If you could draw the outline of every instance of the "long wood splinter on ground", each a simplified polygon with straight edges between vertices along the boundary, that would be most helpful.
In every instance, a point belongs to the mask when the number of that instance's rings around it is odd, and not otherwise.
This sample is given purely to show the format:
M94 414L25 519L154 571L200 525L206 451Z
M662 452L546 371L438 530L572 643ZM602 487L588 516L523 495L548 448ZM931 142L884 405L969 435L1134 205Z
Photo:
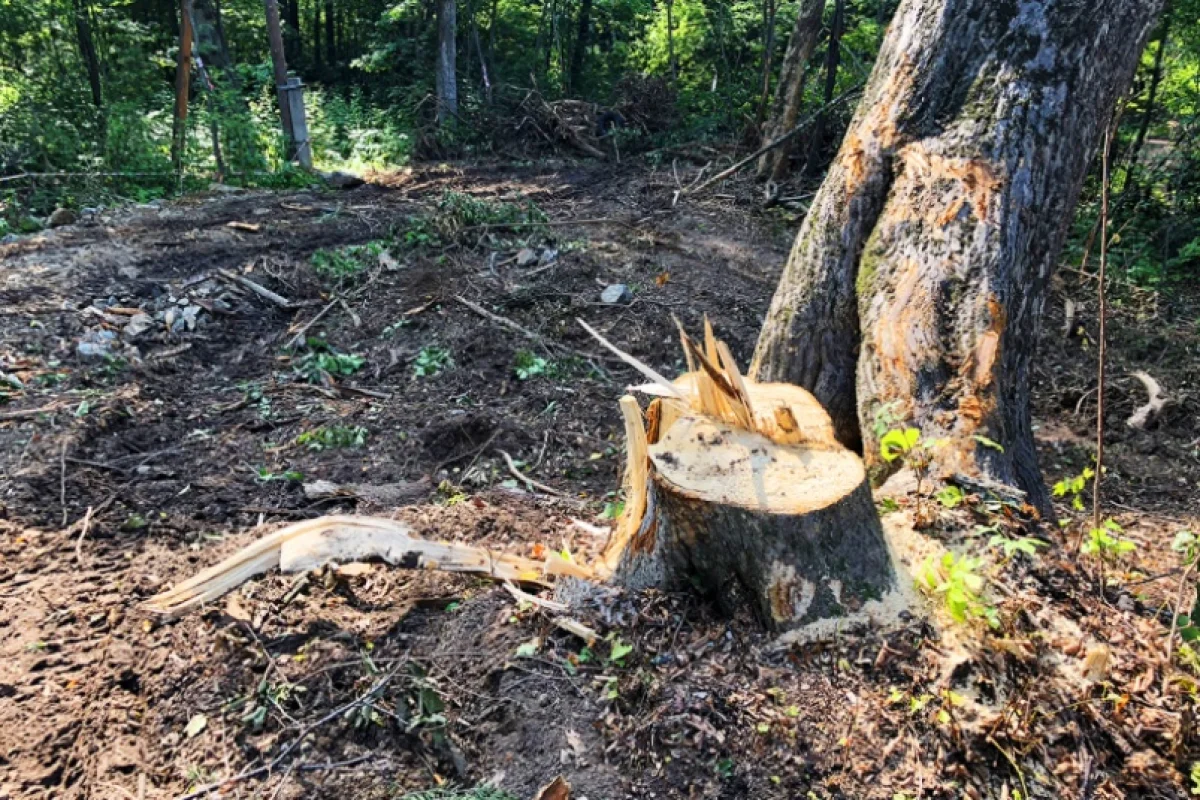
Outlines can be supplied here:
M787 630L819 619L844 616L895 588L895 574L860 457L838 444L830 417L810 393L790 384L752 382L742 375L727 345L717 339L706 320L702 344L679 331L689 371L672 381L623 352L581 321L589 333L652 381L634 390L653 397L644 413L632 394L619 399L627 439L626 504L614 534L597 563L589 569L554 556L542 563L466 545L429 542L411 537L405 525L389 520L343 516L321 518L284 528L148 602L149 609L177 615L215 598L276 565L289 572L376 556L392 564L484 574L506 582L548 583L556 574L604 580L629 588L700 589L729 611L746 606L770 629Z

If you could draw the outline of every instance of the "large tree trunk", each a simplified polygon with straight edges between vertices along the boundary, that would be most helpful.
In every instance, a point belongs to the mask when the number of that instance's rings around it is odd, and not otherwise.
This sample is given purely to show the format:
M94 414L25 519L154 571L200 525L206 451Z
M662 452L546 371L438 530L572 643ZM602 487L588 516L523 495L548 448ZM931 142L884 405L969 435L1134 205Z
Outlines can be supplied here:
M440 0L438 6L438 48L435 74L437 98L437 117L439 125L445 125L457 115L458 101L456 70L456 0Z
M802 104L807 64L820 34L824 0L801 0L782 66L771 117L764 129L763 145L773 141L795 127ZM763 179L779 180L786 174L795 139L793 139L761 156L758 166L758 176Z
M177 172L182 171L186 145L187 119L190 89L190 77L192 62L193 30L191 21L192 17L192 0L180 0L180 33L175 86L175 104L173 121L171 155L173 169Z
M874 421L889 418L918 427L926 439L946 438L933 452L935 473L980 476L1021 488L1034 504L1048 511L1049 499L1038 468L1030 422L1031 361L1048 285L1082 182L1118 98L1129 82L1163 0L1046 0L1034 4L984 0L903 0L887 35L860 108L797 237L759 341L752 370L759 380L785 381L809 388L831 414L840 442L863 452L869 465L881 471Z

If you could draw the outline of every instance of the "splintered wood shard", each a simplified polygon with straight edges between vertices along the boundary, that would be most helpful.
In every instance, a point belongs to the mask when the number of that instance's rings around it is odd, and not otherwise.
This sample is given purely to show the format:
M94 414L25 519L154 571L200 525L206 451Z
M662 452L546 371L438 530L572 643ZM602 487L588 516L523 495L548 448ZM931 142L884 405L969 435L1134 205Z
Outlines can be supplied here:
M686 399L685 397L673 383L655 370L627 353L619 349L583 320L577 318L577 322L604 347L612 352L622 360L651 380L670 396Z
M612 537L602 556L600 568L606 575L615 570L630 539L639 527L646 510L646 484L649 473L648 442L640 408L635 398L626 394L619 401L624 423L627 446L627 459L625 473L625 506Z
M476 546L428 541L411 536L408 526L390 519L348 516L328 516L291 525L265 537L206 570L147 601L146 609L172 616L183 614L219 597L257 575L277 566L286 572L299 572L318 568L330 563L342 563L378 558L392 565L486 575L498 580L543 584L547 572L544 564L520 557L498 553Z

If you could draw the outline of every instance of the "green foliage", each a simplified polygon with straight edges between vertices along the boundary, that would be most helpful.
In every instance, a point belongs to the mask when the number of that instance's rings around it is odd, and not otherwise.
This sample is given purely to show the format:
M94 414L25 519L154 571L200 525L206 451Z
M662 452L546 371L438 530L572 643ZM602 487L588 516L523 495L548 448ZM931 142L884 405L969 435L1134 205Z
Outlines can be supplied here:
M879 443L881 456L886 462L890 463L907 456L915 451L921 439L920 429L912 428L889 430L881 437Z
M323 426L300 434L296 439L297 444L317 452L331 449L346 448L356 449L365 446L369 433L365 427L357 426Z
M916 581L919 589L933 597L939 598L952 618L959 623L982 621L997 629L1000 624L997 610L985 601L984 594L985 578L977 573L983 565L983 561L965 555L958 557L951 553L946 553L939 559L931 556L921 566Z
M1137 546L1134 542L1121 538L1120 534L1124 532L1122 527L1111 518L1104 521L1100 527L1090 529L1081 546L1081 552L1085 555L1094 556L1105 562L1116 560L1136 550Z
M937 492L934 496L942 506L948 509L952 509L962 504L965 499L965 495L959 487L955 486L947 486Z
M334 249L319 249L314 252L310 259L315 271L324 279L342 282L356 280L372 266L379 264L381 255L386 251L386 242L376 241L360 245L351 245Z
M434 345L430 345L423 348L417 355L413 363L414 373L417 377L432 377L453 366L453 362L449 350Z
M1095 472L1090 468L1084 468L1078 475L1067 477L1055 483L1052 489L1053 496L1069 498L1072 506L1075 510L1080 511L1084 509L1083 493L1089 481L1095 477Z
M1038 549L1049 547L1048 543L1038 539L1030 537L1010 538L1001 534L995 534L988 541L989 547L1001 550L1005 559L1009 560L1018 554L1023 554L1032 559L1037 557Z
M551 363L544 358L539 356L528 350L521 350L516 353L514 371L517 378L522 381L547 374L551 368Z
M303 355L295 364L295 372L311 384L327 383L331 378L346 377L354 374L364 366L367 361L362 356L338 352L327 345L323 340L311 338L307 341L313 350Z

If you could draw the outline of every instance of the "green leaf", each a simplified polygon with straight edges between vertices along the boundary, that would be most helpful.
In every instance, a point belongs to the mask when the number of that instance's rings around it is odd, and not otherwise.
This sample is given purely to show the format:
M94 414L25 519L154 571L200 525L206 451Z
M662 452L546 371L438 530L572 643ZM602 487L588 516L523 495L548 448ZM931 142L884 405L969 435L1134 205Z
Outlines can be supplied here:
M626 644L620 638L616 638L612 641L609 659L612 661L623 665L623 659L635 650L633 645Z
M535 637L534 639L520 645L515 652L515 657L520 658L530 658L534 657L538 654L540 645L539 639Z
M1005 452L1003 446L991 439L981 435L973 435L973 439L981 445L988 448L996 450L1001 453Z
M880 440L880 452L883 459L890 463L910 452L920 439L920 431L914 427L905 429L893 429L886 432Z

